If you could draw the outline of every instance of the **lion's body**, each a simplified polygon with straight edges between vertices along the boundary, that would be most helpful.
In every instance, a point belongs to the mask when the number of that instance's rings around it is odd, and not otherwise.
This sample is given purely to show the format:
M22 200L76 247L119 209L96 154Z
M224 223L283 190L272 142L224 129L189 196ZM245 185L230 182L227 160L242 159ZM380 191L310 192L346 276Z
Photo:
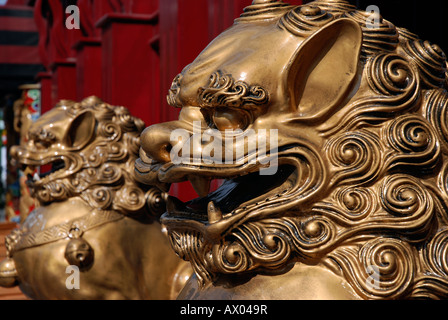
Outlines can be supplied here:
M162 233L160 224L156 222L149 224L142 223L130 218L124 218L85 232L82 238L89 243L95 254L93 265L86 271L75 274L72 269L66 269L69 265L64 256L67 245L70 239L64 239L40 246L26 249L14 253L13 257L17 270L20 288L29 297L35 299L84 299L88 300L119 299L172 299L176 297L175 279L176 274L182 272L178 257L170 252L169 244ZM90 213L91 209L80 199L72 199L66 202L52 204L46 207L41 207L32 212L22 227L33 234L46 229ZM75 281L79 282L79 288L74 287ZM70 215L60 213L70 211Z

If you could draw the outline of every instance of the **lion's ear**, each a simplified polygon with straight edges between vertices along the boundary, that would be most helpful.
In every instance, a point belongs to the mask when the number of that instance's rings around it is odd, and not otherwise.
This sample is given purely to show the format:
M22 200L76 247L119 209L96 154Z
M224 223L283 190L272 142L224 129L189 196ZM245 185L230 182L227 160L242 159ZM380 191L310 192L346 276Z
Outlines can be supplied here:
M96 122L95 118L92 112L88 111L82 113L75 118L72 122L66 136L66 141L67 145L75 149L83 148L86 144L90 142L93 136L95 130Z
M361 29L357 23L348 19L339 19L320 30L305 41L296 52L290 62L286 80L293 107L298 111L298 116L313 119L317 119L341 104L341 103L349 94L357 77L358 66L363 38Z

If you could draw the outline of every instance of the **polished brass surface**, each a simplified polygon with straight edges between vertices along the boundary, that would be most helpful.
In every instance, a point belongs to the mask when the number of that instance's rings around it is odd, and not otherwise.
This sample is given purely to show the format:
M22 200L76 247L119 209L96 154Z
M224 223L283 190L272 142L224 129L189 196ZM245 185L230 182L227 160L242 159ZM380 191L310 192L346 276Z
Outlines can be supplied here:
M145 125L141 120L131 116L126 108L111 106L94 97L90 97L79 103L64 101L38 119L28 130L26 142L13 148L11 153L28 173L43 166L52 167L48 173L34 176L30 174L27 182L39 204L18 229L13 231L6 239L8 258L0 264L0 285L8 287L18 285L25 294L34 299L175 299L191 273L191 269L187 263L179 259L169 248L169 242L158 220L165 207L164 194L156 188L137 183L132 174L139 147L139 136ZM76 280L79 286L74 286Z
M220 35L189 65L175 79L168 95L168 104L181 109L179 120L150 126L142 133L140 158L136 162L136 176L139 181L168 190L172 183L190 180L201 197L185 203L169 196L166 212L161 220L168 230L174 252L190 262L195 272L179 298L302 299L391 299L448 297L448 271L446 257L448 238L448 134L446 118L448 102L446 56L439 47L388 21L378 14L359 10L344 0L318 0L302 6L291 6L281 1L255 0L235 22L233 26ZM219 135L194 143L195 134L240 129L230 140L251 130L256 134L233 144L230 150ZM261 176L261 168L278 156L277 172L272 175ZM222 186L214 192L208 192L211 179L224 179ZM269 142L263 153L252 146L261 138ZM175 129L189 133L184 139L172 139ZM224 156L231 153L232 163L217 160L216 154ZM273 129L278 131L278 149L272 145ZM190 161L175 163L173 155ZM215 153L202 153L212 146ZM243 157L236 156L243 149Z

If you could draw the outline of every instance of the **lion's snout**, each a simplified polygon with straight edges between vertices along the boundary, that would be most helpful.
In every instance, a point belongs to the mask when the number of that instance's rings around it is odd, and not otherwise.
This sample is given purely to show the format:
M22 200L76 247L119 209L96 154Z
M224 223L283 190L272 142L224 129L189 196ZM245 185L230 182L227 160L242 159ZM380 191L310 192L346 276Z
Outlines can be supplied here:
M159 124L148 127L144 130L141 136L141 149L145 152L147 156L155 161L162 163L167 163L171 161L170 154L172 147L172 142L170 141L171 129L166 127L164 124Z

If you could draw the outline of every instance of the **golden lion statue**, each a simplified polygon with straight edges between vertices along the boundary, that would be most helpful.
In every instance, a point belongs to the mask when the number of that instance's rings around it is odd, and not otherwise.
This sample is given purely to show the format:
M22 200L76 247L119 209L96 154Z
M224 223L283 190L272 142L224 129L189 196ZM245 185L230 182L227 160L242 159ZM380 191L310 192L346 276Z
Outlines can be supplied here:
M185 203L173 197L168 198L166 213L160 218L168 231L173 249L181 257L190 262L195 272L180 295L180 299L377 299L448 298L448 124L447 61L441 48L386 20L378 13L359 10L344 0L318 0L302 6L291 6L281 1L255 0L235 22L233 26L222 33L175 79L168 95L168 103L181 109L178 121L163 123L146 128L141 137L141 151L135 167L137 180L150 185L175 183L190 180L201 196ZM208 190L212 179L226 179L214 193ZM272 174L261 174L270 168Z
M109 105L92 96L79 103L64 101L38 119L29 129L26 143L14 148L11 153L25 169L51 166L51 171L40 176L29 175L28 183L39 205L28 217L19 229L12 232L6 239L8 257L0 266L0 285L8 287L18 285L27 296L36 299L171 299L176 297L190 273L190 267L169 251L169 241L163 233L158 219L165 209L165 203L162 192L157 188L138 184L133 177L134 164L139 148L139 136L144 127L144 122L132 116L126 108Z

